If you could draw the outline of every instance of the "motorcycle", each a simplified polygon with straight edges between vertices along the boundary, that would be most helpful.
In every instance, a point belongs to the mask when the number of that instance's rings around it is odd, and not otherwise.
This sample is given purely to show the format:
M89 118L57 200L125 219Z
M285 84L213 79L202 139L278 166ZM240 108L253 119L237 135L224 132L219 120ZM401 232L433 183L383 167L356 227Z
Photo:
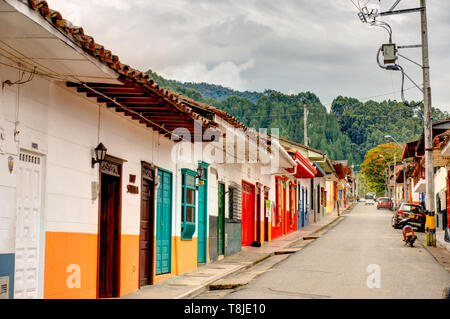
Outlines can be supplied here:
M403 242L404 240L406 246L407 245L409 244L412 248L414 244L414 243L417 238L412 227L408 222L409 222L410 218L406 218L404 219L398 223L398 226L402 228Z

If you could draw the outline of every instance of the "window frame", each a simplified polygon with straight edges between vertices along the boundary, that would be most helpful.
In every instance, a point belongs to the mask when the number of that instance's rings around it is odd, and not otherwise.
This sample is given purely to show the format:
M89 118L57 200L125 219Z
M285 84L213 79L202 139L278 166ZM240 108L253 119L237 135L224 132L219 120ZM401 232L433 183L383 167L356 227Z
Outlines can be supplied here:
M182 181L181 185L182 189L181 208L181 240L192 240L194 234L196 230L196 223L197 217L196 219L197 203L197 185L196 187L197 172L189 169L181 169L182 177ZM190 207L194 209L193 221L186 221L186 208ZM189 189L194 191L194 204L187 203L187 190ZM194 177L194 185L192 186L187 184L187 175Z

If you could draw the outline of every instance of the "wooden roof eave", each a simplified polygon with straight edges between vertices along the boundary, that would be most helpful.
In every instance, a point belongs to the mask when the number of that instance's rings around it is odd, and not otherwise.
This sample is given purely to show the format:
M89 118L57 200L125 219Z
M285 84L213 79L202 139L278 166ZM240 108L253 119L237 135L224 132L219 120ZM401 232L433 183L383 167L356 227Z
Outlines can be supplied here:
M145 112L140 113L134 108L129 105L125 99L120 100L115 98L114 95L106 95L103 93L98 91L99 87L105 86L103 87L120 88L115 85L104 84L106 85L98 84L94 85L96 88L91 87L87 84L80 84L68 82L67 86L72 87L76 87L78 91L85 93L91 92L92 97L97 96L97 103L107 103L107 107L113 107L119 112L123 112L125 116L130 116L134 120L138 120L140 124L145 124L164 136L173 135L173 130L179 127L186 127L190 132L195 134L194 125L195 121L201 122L202 126L207 128L216 127L215 123L204 121L200 121L194 118L187 113L177 109L173 117L158 117L154 118L143 115ZM169 110L171 105L167 105L167 102L162 99L161 103L170 107L165 109L165 111L173 114L174 112ZM143 100L144 101L141 105L145 105L149 103L150 100ZM128 88L132 88L132 85L125 83L124 86ZM177 136L180 141L183 137ZM145 99L149 97L142 97Z

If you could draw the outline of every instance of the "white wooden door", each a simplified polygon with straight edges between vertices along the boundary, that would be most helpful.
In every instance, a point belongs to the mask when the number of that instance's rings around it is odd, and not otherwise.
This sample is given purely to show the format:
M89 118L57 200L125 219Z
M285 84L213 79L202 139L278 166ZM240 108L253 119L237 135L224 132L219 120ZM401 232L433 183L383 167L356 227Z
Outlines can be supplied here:
M15 262L14 298L37 298L38 294L38 283L40 226L41 202L42 195L41 184L41 177L42 157L21 151L17 165L17 194L16 199L17 203L16 220Z

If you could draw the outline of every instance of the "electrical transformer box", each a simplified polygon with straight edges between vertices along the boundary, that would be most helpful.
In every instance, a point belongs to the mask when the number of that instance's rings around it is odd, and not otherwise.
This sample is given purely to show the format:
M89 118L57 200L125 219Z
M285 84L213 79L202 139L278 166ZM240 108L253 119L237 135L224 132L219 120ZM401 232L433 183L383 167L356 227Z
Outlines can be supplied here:
M389 43L387 44L383 44L382 48L383 52L384 60L384 64L395 63L395 62L397 59L396 53L397 53L396 45L393 43Z

